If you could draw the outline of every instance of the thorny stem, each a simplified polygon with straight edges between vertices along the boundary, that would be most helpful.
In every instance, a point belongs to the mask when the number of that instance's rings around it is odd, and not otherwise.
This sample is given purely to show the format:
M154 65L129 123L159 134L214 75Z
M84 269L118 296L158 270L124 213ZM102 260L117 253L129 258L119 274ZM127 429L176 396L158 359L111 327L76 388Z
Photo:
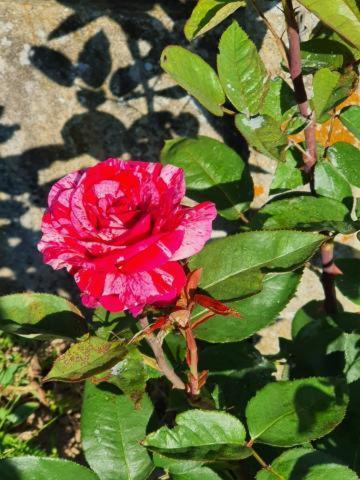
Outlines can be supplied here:
M309 124L305 129L305 138L307 150L307 154L303 156L304 166L304 170L310 174L310 183L312 191L314 191L313 176L313 168L317 160L316 139L316 126L314 117L310 109L303 78L301 61L300 40L299 30L293 6L292 0L282 0L287 28L289 44L289 50L288 55L290 75L294 86L295 97L297 102L300 113L305 120L309 120Z
M166 359L161 345L153 333L150 333L145 336L145 340L146 340L153 352L158 366L160 370L165 376L172 384L174 388L184 390L186 388L185 384L175 372L172 367L168 364ZM149 323L146 316L139 320L140 325L144 329L148 328Z
M314 116L310 109L303 78L301 62L300 41L299 30L293 6L292 0L282 0L287 28L289 44L289 64L290 74L293 82L295 95L299 110L302 116L310 122L305 131L306 153L303 157L304 165L304 170L310 174L310 187L312 195L316 195L313 171L317 161L316 138L316 125ZM334 248L332 240L323 244L320 252L323 272L321 278L323 288L325 297L324 305L325 309L328 314L335 314L337 311L337 305L334 278L337 274L341 273L334 264Z
M252 446L249 446L250 449L253 456L256 460L261 466L261 467L269 472L273 475L279 480L285 480L285 478L277 472L270 466L272 465L267 464L258 453L254 450Z

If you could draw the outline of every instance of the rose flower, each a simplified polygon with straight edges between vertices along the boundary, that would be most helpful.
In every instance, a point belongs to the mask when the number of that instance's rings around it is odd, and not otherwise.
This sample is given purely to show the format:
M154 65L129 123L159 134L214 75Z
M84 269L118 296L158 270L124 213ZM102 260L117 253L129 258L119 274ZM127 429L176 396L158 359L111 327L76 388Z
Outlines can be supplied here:
M90 168L67 175L53 186L48 196L48 208L43 217L42 226L43 236L37 247L43 254L45 262L55 269L66 268L74 277L81 292L84 305L91 308L102 305L107 310L116 312L126 310L137 316L147 305L156 304L165 305L175 301L186 282L185 272L179 261L197 253L209 238L212 230L212 222L216 215L215 206L210 202L205 202L190 208L180 205L185 193L184 171L174 166L136 161L125 161L111 158Z

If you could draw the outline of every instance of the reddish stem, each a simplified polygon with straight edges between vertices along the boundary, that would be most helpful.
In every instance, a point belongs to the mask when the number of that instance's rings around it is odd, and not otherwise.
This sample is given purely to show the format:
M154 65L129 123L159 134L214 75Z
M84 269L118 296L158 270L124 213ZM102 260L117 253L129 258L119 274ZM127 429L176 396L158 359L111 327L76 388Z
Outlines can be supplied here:
M189 323L184 329L184 333L186 341L187 351L186 357L188 366L190 370L189 381L189 387L191 395L196 396L200 394L199 380L198 367L198 354L196 341L193 332L192 328Z
M332 240L323 244L320 251L321 255L321 259L323 270L321 278L322 283L325 296L324 304L324 308L327 314L333 315L337 313L337 304L336 297L335 284L334 280L336 276L342 273L336 266L334 262L334 245Z

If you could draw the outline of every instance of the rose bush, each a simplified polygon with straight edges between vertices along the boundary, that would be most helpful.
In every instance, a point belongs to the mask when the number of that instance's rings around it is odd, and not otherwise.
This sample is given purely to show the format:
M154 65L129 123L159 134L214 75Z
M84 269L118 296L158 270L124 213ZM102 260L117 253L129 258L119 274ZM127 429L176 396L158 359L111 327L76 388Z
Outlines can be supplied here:
M69 174L55 184L50 191L47 210L43 217L42 228L43 235L38 247L44 256L44 261L56 269L66 268L73 276L82 293L83 303L90 308L101 305L110 311L128 310L134 315L139 314L147 304L164 304L174 301L184 286L186 278L183 267L178 261L187 258L200 250L211 235L212 223L217 213L213 203L205 202L190 208L181 205L185 192L184 174L182 168L138 161L126 161L110 158L96 166Z

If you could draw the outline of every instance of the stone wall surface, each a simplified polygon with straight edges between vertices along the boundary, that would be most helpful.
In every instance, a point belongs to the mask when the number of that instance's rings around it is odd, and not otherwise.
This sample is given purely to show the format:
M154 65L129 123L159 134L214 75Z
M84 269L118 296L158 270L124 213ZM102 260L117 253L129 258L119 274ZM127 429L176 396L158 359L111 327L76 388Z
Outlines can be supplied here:
M184 22L194 5L192 0L100 0L96 1L66 0L0 0L0 294L30 290L55 292L76 298L72 281L64 272L54 272L42 263L40 254L36 250L42 213L51 184L66 173L91 165L109 156L119 156L153 161L157 160L164 140L175 136L201 134L223 139L249 161L257 189L254 206L260 206L267 197L270 174L276 165L261 155L248 152L247 147L235 130L231 118L219 119L207 114L160 70L159 60L162 49L170 43L188 45L182 32ZM248 6L237 13L237 18L260 48L266 64L272 76L280 74L279 55L268 32L252 7ZM309 271L305 275L315 281L310 285L305 282L283 315L285 321L302 304L312 298L322 298L322 292L316 275ZM191 44L191 48L214 63L220 28ZM258 1L281 36L283 32L282 16L276 1ZM288 322L277 324L277 333L288 334ZM216 236L229 226L220 221L216 226ZM354 255L350 246L344 246L345 254ZM349 245L356 246L356 240L346 239ZM305 33L311 27L305 23L302 27Z

